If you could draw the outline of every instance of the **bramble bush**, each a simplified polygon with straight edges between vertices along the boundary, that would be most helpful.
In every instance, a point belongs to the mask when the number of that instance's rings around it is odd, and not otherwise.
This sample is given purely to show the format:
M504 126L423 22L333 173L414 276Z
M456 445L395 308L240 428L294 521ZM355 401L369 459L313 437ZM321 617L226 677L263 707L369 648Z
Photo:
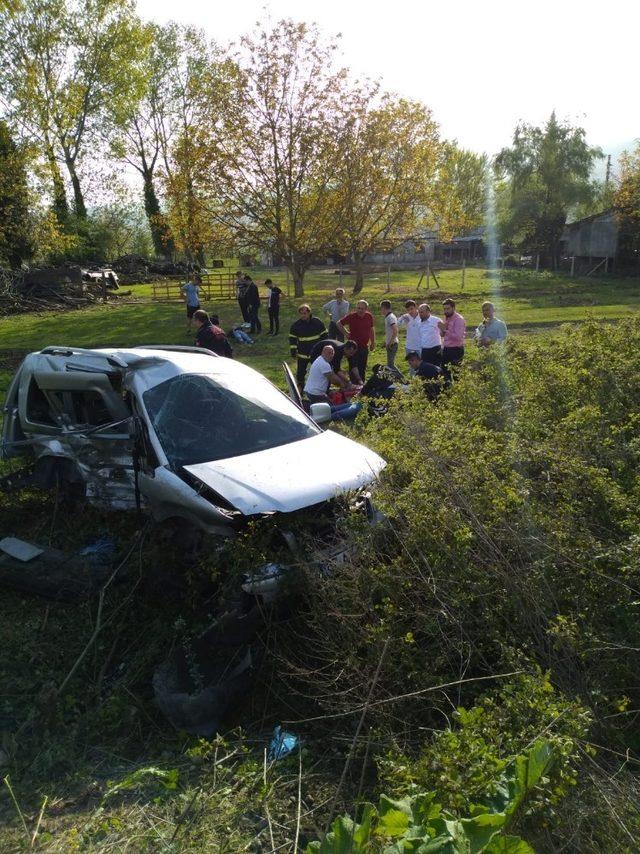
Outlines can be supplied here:
M375 726L383 781L402 791L402 785L443 786L449 809L461 809L500 772L502 762L525 748L528 740L543 732L560 750L555 774L540 801L541 823L561 825L554 806L576 781L577 760L585 761L585 734L619 752L638 745L625 725L625 712L640 707L640 528L639 523L640 322L631 320L614 327L590 321L580 328L564 328L554 339L510 340L504 349L470 353L452 388L434 405L427 401L417 380L410 394L398 395L384 418L360 417L355 436L379 452L389 462L376 493L376 504L388 516L388 524L373 531L360 521L348 533L356 542L349 560L336 565L323 581L310 574L304 591L305 606L280 640L281 668L289 673L288 685L315 700L337 727L350 726L366 705L367 724Z

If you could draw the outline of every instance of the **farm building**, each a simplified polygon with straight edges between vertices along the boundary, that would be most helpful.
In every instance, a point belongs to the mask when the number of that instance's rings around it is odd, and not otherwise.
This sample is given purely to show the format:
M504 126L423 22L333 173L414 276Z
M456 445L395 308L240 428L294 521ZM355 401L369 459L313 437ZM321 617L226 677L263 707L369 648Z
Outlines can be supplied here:
M575 259L580 266L597 264L602 261L605 267L616 258L618 251L618 235L619 229L615 210L612 208L570 223L565 226L561 242L563 256Z
M453 263L460 263L464 260L468 262L484 258L485 254L484 238L486 227L478 227L452 239L451 241L447 242L438 243L436 249L436 257L444 262Z
M421 264L433 260L438 234L437 230L424 230L413 236L404 240L389 248L379 249L366 255L365 263L386 265L393 264Z

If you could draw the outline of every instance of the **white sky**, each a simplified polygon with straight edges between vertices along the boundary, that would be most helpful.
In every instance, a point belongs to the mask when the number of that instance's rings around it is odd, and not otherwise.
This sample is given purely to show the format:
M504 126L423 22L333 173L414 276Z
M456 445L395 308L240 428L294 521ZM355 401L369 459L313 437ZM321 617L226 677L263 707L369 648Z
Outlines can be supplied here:
M525 2L521 0L443 0L439 2L400 0L382 3L371 0L269 0L222 0L137 0L141 16L161 22L172 20L201 27L222 46L235 40L268 13L273 20L285 17L317 23L328 39L341 32L343 62L356 74L382 78L384 88L424 102L431 108L444 136L457 139L462 146L491 154L510 143L514 126L520 119L537 125L545 121L554 107L558 116L586 128L588 141L614 155L640 137L640 116L638 38L640 15L639 0L540 0Z

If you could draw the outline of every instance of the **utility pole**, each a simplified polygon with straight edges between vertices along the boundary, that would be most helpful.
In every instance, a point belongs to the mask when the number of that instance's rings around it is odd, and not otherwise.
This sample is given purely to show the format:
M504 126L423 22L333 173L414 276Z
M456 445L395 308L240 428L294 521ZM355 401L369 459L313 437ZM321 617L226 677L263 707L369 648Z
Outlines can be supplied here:
M609 189L608 188L611 176L611 156L610 153L607 157L607 162L605 180L605 190Z

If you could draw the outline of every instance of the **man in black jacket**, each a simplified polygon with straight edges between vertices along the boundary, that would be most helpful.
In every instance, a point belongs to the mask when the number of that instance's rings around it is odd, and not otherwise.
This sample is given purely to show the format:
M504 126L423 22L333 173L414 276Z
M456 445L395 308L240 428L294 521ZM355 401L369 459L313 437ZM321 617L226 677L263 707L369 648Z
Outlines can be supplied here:
M269 294L267 302L267 307L270 327L268 335L279 335L279 318L280 298L282 294L282 290L274 284L271 279L266 279L264 284L269 289Z
M247 284L245 296L249 322L251 323L250 334L259 333L263 330L258 314L260 308L261 302L257 285L256 285L248 274L244 276Z
M301 393L304 388L306 373L312 351L317 342L328 337L328 333L322 320L313 316L309 304L303 304L298 308L299 318L290 326L289 341L291 356L297 358L296 375L296 380Z
M194 314L193 318L196 324L197 328L195 343L196 345L210 350L221 356L233 358L233 354L232 349L223 330L212 323L207 312L199 308Z

